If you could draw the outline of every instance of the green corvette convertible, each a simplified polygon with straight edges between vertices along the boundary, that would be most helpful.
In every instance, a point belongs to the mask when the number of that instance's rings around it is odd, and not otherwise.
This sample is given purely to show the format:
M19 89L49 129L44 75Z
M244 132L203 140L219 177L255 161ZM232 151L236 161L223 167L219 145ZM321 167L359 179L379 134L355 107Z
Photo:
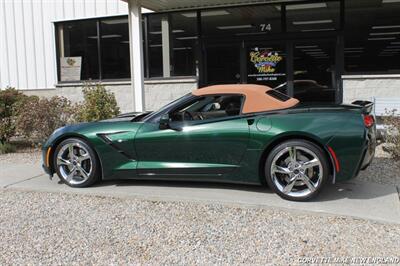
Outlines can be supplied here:
M84 187L89 186L100 180L123 179L150 180L183 180L240 183L267 185L283 198L291 200L303 201L315 197L327 184L352 178L368 166L374 157L376 142L376 130L374 117L371 113L373 103L361 101L348 105L306 105L275 90L259 85L220 85L203 88L186 95L155 112L122 115L110 120L66 126L58 129L53 133L43 147L43 168L51 177L56 173L63 182L72 187Z

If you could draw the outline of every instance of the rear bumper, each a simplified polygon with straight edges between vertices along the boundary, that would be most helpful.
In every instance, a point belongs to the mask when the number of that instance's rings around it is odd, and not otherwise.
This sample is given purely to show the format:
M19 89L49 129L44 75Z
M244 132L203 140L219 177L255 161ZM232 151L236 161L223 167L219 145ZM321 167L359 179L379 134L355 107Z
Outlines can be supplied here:
M373 160L375 155L375 151L377 143L376 129L374 125L374 127L372 130L368 130L366 133L366 142L362 157L360 161L359 167L356 175L354 176L357 176L360 170L364 170L371 164Z

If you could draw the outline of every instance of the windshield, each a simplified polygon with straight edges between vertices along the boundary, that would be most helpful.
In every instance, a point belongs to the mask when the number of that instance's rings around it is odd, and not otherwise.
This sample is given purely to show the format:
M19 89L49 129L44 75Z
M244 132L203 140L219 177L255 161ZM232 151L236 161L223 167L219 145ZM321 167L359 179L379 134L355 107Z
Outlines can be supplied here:
M191 93L189 93L169 103L161 108L157 111L156 112L152 112L143 117L142 117L141 121L147 122L150 121L156 121L159 116L167 111L177 104L178 102L185 101L193 96Z

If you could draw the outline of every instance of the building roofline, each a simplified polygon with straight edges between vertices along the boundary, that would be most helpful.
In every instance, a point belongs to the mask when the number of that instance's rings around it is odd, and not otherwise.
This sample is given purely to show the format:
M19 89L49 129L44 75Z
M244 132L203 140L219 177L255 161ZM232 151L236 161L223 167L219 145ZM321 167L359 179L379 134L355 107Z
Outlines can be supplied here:
M189 10L206 9L226 7L242 6L247 5L252 5L282 3L301 2L305 0L204 0L200 1L196 0L184 0L186 1L178 0L170 0L166 1L154 0L141 0L141 6L147 9L151 10L155 12L165 12L180 11ZM125 2L129 2L129 0L120 0Z

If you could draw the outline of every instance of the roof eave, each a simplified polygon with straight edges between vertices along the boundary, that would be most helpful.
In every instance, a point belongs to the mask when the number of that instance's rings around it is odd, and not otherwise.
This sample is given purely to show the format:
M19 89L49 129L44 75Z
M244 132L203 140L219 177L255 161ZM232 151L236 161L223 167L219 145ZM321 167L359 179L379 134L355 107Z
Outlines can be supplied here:
M156 12L160 12L181 11L187 10L206 9L223 7L244 6L244 5L269 4L287 2L297 2L303 0L228 0L202 0L204 1L192 0L183 1L173 0L164 1L156 0L142 0L141 3L142 7L149 9ZM122 0L121 1L127 2L130 0Z

